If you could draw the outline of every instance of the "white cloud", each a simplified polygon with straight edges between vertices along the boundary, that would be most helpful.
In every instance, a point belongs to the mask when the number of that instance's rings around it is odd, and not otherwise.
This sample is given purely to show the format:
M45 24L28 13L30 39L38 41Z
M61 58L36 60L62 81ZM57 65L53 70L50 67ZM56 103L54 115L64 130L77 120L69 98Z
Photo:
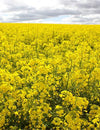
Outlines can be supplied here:
M58 22L56 20L56 23L62 23L77 24L100 24L100 10L99 8L100 4L100 0L52 0L14 0L0 0L0 22L44 22L44 23L48 21L50 24L50 20L47 19L51 18L57 18L60 16L66 16L65 18L58 20ZM51 23L53 23L53 19L51 21ZM55 21L54 22L55 24Z
M46 8L44 7L48 8L47 7L51 8L55 8L55 7L59 6L59 2L56 0L51 1L53 0L24 0L25 4L29 6L33 7L37 9Z

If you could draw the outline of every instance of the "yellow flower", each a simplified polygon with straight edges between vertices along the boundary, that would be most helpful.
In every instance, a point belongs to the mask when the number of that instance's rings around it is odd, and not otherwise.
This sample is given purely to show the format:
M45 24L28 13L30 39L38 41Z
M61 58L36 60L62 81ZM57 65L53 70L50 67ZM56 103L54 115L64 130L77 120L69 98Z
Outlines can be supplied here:
M61 123L62 125L62 122L60 118L59 117L55 117L52 122L53 124L59 126Z
M18 112L16 110L15 115L18 115Z

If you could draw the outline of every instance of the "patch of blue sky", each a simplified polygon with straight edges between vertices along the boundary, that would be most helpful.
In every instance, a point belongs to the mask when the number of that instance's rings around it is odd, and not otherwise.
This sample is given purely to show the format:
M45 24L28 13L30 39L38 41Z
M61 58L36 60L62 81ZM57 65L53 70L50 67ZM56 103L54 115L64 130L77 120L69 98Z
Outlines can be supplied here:
M42 22L47 23L62 23L62 19L63 19L65 18L70 16L66 15L59 15L61 16L47 18L42 21Z

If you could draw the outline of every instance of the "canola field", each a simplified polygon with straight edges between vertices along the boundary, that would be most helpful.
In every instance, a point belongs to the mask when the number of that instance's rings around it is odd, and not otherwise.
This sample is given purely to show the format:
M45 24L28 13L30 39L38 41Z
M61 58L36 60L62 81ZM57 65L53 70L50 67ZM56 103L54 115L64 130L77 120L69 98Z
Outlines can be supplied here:
M100 130L100 25L79 25L39 24L13 24L1 23L0 26L0 130Z

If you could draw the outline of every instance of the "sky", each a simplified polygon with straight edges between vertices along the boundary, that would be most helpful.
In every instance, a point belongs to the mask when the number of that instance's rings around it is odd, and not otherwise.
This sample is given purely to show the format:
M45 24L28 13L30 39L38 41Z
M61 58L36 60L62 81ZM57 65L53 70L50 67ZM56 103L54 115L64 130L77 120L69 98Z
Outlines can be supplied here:
M0 0L0 22L3 23L50 23L67 24L100 24L100 0Z

